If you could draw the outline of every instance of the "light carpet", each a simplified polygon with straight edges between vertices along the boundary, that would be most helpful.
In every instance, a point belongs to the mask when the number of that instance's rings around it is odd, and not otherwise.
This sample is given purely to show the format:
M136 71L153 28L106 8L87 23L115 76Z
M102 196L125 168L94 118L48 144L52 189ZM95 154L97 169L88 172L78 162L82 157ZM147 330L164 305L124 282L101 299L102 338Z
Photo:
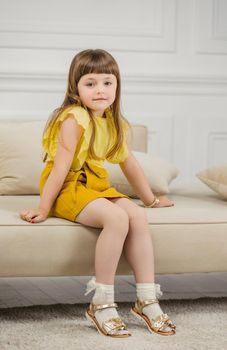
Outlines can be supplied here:
M175 336L165 337L155 334L151 334L142 322L133 316L129 311L133 303L118 303L119 307L119 313L129 329L132 333L132 337L124 339L114 339L101 336L85 317L84 313L88 304L62 304L43 306L21 307L6 309L0 309L0 350L7 350L86 350L91 349L96 350L153 350L222 350L227 349L227 298L206 298L194 300L164 300L160 302L163 309L174 321L177 326L177 333Z

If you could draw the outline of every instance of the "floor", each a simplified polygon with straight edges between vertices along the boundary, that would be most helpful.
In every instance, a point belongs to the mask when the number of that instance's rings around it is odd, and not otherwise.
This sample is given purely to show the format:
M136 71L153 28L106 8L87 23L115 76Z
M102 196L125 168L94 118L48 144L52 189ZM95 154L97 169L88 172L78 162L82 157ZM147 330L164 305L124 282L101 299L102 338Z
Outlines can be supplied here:
M88 303L91 299L93 292L86 296L84 296L87 281L91 278L90 277L50 277L0 278L0 308L5 308L21 306L40 305L45 305L61 303L66 303L70 304L79 303ZM186 299L208 297L227 297L227 273L212 273L198 274L164 275L156 275L156 283L160 283L163 294L162 299ZM135 282L133 276L116 276L115 283L115 301L124 302L124 301L133 302L135 299Z

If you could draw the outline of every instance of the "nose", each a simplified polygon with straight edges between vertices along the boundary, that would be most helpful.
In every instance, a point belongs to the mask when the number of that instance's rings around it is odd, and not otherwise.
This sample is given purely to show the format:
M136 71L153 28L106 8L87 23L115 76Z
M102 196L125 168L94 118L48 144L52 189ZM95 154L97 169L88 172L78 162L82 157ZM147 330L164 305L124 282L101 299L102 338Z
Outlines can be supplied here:
M104 92L104 88L103 84L99 83L101 84L97 84L97 92L98 94L102 94Z

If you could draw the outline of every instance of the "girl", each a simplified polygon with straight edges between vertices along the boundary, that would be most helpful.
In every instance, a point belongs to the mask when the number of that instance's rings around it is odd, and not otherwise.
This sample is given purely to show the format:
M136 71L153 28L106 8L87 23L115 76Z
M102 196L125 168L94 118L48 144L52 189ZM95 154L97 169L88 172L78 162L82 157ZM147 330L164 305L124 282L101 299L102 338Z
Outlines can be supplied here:
M158 285L154 283L154 263L152 243L145 210L136 204L127 196L119 192L111 186L107 179L109 175L103 165L105 159L113 163L118 163L127 179L134 188L146 207L158 207L173 206L172 202L163 196L158 198L153 194L142 170L126 141L126 133L130 126L126 119L121 115L120 106L120 92L121 88L119 68L114 58L106 51L99 49L95 50L84 50L75 56L70 66L67 91L61 107L55 110L48 121L43 134L42 144L45 152L44 160L46 164L42 172L40 180L40 188L41 198L39 208L26 210L20 213L22 219L32 223L37 223L44 220L49 216L56 216L89 226L102 229L96 244L95 257L95 277L88 282L86 294L96 290L85 316L95 325L100 334L118 338L127 337L131 335L116 311L117 305L114 301L114 278L119 259L123 249L135 276L137 299L131 311L137 317L144 320L149 330L161 335L175 335L175 327L171 320L162 311L158 303L158 297L162 294Z

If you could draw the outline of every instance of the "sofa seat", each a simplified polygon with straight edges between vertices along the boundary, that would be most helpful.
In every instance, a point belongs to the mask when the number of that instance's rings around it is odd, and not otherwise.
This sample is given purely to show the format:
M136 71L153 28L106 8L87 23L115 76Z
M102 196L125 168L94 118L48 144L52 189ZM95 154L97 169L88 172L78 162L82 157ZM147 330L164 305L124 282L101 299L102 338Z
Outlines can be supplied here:
M161 274L204 272L227 272L227 216L226 212L227 202L219 198L203 184L195 186L181 186L170 187L172 194L168 196L175 202L175 207L146 209L151 234L153 238L155 258L155 272ZM58 218L49 218L45 221L37 224L31 224L20 219L18 212L26 208L37 207L39 200L39 196L28 195L18 196L0 196L0 276L45 276L94 275L94 259L95 245L100 229L93 228ZM117 274L123 275L132 273L123 253L118 266ZM137 204L142 205L141 200L133 199Z

